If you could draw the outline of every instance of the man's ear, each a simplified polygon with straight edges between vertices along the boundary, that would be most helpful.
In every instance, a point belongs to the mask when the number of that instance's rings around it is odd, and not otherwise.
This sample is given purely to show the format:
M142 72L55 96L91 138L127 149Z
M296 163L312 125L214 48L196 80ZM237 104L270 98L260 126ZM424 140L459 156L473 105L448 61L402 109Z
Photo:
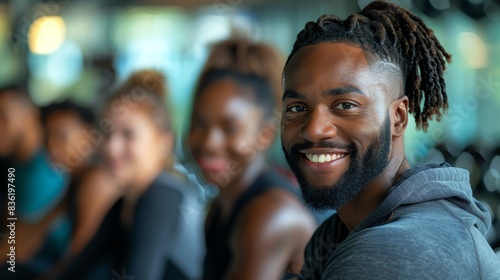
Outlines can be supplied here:
M401 137L404 133L408 124L408 109L409 103L408 98L405 94L404 96L399 98L390 105L391 119L392 127L393 125L392 132L392 137Z

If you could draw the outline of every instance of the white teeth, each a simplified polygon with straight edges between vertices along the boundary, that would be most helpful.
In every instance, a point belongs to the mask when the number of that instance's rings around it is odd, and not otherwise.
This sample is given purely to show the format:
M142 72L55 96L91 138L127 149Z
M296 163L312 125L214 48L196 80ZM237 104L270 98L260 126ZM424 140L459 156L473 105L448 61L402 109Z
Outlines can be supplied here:
M326 156L323 154L322 153L319 157L318 161L321 163L325 162L325 160Z
M310 161L315 162L319 162L319 160L318 155L314 154L313 156L312 154L312 160Z
M306 158L310 161L316 163L320 163L329 162L340 158L345 156L345 154L305 154Z

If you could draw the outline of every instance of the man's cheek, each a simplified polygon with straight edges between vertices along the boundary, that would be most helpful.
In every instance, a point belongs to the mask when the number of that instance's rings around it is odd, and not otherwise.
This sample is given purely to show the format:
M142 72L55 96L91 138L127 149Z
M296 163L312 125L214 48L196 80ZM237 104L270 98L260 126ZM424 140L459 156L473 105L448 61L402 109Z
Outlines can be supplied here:
M291 147L289 139L292 139L290 133L285 130L282 130L281 137L281 142L284 149L286 149L290 154L290 147Z

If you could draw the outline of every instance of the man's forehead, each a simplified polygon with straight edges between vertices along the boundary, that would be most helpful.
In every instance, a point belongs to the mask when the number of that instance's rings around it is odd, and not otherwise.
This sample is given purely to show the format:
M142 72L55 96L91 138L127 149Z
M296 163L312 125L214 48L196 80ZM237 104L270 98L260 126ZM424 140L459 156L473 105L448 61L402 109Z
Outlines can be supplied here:
M285 88L293 87L296 91L300 87L313 84L317 84L329 83L333 80L347 79L360 72L368 69L367 61L361 49L342 43L320 43L308 46L302 48L296 52L287 65L285 69L283 80Z
M377 71L388 69L395 71L400 71L399 66L392 62L382 60L377 56L362 48L353 44L340 42L323 42L303 47L297 51L288 64L285 70L285 76L290 72L298 70L303 67L308 67L316 65L328 65L340 63L345 64L347 63L362 68L366 66Z
M334 62L345 61L359 61L368 64L367 60L362 49L353 45L342 43L337 43L323 42L321 43L315 44L303 47L297 51L293 57L290 60L287 66L286 70L296 70L297 67L309 66L314 64L321 65L327 65Z
M357 85L367 89L371 88L375 85L384 87L386 93L394 93L394 96L399 96L402 92L402 75L398 66L391 62L380 60L376 56L365 51L361 48L352 44L340 43L318 43L318 44L307 46L301 49L294 55L285 69L284 82L285 89L301 90L303 86L324 84L325 88L337 83Z

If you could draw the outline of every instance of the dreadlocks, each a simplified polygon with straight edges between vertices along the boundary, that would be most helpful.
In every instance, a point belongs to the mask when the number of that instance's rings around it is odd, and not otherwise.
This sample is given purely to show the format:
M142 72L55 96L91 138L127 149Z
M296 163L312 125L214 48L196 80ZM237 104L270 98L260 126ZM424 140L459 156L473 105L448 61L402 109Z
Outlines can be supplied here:
M446 112L448 105L445 80L443 74L446 69L446 62L451 62L451 55L447 53L435 36L432 30L427 27L421 18L417 17L409 11L392 3L381 1L374 1L357 14L350 15L347 19L343 20L333 15L324 15L318 18L317 22L308 22L303 30L298 34L291 53L286 62L285 67L296 52L303 47L323 42L335 42L351 44L359 47L381 60L390 62L398 66L402 72L405 95L409 97L409 111L415 118L417 128L427 131L428 125L428 120L432 120L434 115L439 122L442 116L442 111Z

